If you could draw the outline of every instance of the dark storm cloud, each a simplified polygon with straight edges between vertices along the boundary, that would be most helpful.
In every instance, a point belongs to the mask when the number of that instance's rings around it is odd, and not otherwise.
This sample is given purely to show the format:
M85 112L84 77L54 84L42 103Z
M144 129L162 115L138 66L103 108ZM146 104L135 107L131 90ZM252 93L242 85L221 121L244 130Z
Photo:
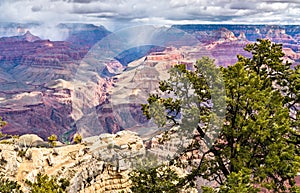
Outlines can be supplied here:
M88 16L90 17L105 18L115 18L117 15L117 13L109 12L105 12L97 14L93 15Z
M31 8L32 12L37 12L42 10L42 6L34 6Z

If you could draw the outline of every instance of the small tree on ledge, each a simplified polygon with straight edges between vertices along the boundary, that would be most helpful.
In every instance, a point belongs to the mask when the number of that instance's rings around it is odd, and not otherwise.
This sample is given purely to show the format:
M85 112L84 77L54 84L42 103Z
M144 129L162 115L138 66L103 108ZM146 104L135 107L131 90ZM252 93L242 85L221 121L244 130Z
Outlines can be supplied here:
M76 133L73 138L73 142L76 144L80 144L82 141L82 136L78 133Z
M48 141L50 145L50 146L55 147L56 146L57 136L54 134L52 134L52 135L48 137Z
M2 117L0 117L0 129L6 125L8 123L4 121L3 121ZM3 135L1 131L0 132L0 138L4 136Z

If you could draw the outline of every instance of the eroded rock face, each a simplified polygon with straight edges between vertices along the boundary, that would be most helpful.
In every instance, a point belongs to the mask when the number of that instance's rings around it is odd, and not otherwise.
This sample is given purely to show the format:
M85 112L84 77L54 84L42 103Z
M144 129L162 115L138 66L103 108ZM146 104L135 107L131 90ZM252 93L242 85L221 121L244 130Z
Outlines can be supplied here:
M93 58L93 54L102 55L105 51L110 52L109 48L99 48L99 53L92 52L87 58L89 49L92 45L110 33L101 26L69 24L59 26L70 34L66 41L57 41L43 40L22 29L23 35L0 39L0 114L8 123L3 132L13 134L35 133L45 139L51 134L55 134L65 141L69 141L74 133L79 132L85 137L107 133L114 133L126 129L134 130L148 122L142 114L140 104L145 103L149 93L155 92L159 81L167 77L167 71L173 66L180 63L186 64L188 69L193 69L194 61L204 56L214 57L216 65L225 66L234 64L237 60L237 53L251 57L250 54L243 50L246 44L259 38L267 37L276 42L283 43L284 51L286 55L284 59L293 62L295 66L300 60L300 56L298 52L300 32L299 27L293 27L259 26L225 25L197 25L181 26L181 29L187 31L197 38L199 42L198 46L167 47L163 49L154 49L147 55L126 65L114 59L100 61ZM94 62L96 66L87 66L89 62ZM120 41L113 41L112 44L118 45ZM131 61L131 56L130 59L124 61Z
M73 193L82 192L105 192L109 193L123 191L128 192L130 187L130 183L128 174L131 170L130 159L135 159L136 156L141 156L145 154L145 150L142 139L135 133L128 131L123 131L116 134L105 134L88 138L83 140L83 144L69 145L60 147L50 148L24 147L23 143L21 147L19 142L23 142L27 144L32 144L37 141L40 143L45 142L36 135L24 135L9 144L0 144L1 171L0 172L11 179L17 180L23 187L25 192L29 192L23 181L25 179L33 181L37 174L40 172L69 179L71 183L68 191ZM26 150L26 154L20 156L20 150ZM121 157L127 154L127 157Z
M84 47L90 48L91 47L97 42L101 40L104 37L110 34L111 34L111 32L107 30L102 26L96 26L92 24L60 24L59 27L65 29L69 31L68 37L67 37L66 41L70 42L77 47L81 48Z
M35 135L25 135L9 140L4 140L0 141L0 173L12 180L17 180L21 185L25 193L29 192L28 188L24 183L24 178L33 182L38 173L42 173L60 178L64 178L70 180L70 185L67 192L74 193L84 193L88 192L93 193L107 193L130 192L131 182L129 178L129 174L143 156L149 161L146 156L146 150L161 157L165 157L167 152L177 152L180 140L174 139L164 145L158 141L162 136L158 135L152 139L151 143L146 149L142 139L135 132L127 131L122 131L115 134L105 134L84 138L82 144L70 145L63 145L59 147L33 147L33 142L48 143ZM179 176L184 176L188 172L176 167L171 168L177 172ZM199 188L203 185L212 185L206 181L198 179ZM195 188L180 191L183 193L198 192ZM176 127L172 131L172 138L176 138ZM297 185L299 182L299 175L296 179ZM201 158L194 157L195 161ZM20 144L21 141L25 143Z
M6 37L0 38L0 42L9 42L24 41L32 42L36 41L41 40L39 37L34 35L29 32L31 31L26 31L26 33L24 35L20 36Z
M59 89L61 88L52 88L46 85L53 81L61 79L70 80L72 73L76 68L76 64L84 56L87 51L83 50L73 49L71 44L67 42L54 42L47 40L42 40L28 32L22 36L18 36L10 38L2 38L0 42L0 80L1 84L0 91L0 115L9 123L7 127L3 128L3 132L11 134L16 134L35 133L45 139L50 133L60 135L71 129L70 108L71 88Z
M4 38L0 39L0 101L0 114L9 124L3 130L4 133L13 134L18 134L35 133L45 139L51 134L55 134L64 140L70 140L71 136L77 130L75 117L77 112L73 110L73 103L74 95L79 95L81 91L77 89L76 84L73 79L76 77L78 68L89 47L84 46L80 47L75 46L72 42L42 40L27 31L24 35ZM96 96L94 96L94 108L105 100L105 93L107 88L109 88L109 81L97 76L96 84L94 84L92 89L95 90ZM111 63L111 67L109 70L113 71L120 67L115 63ZM92 132L88 135L93 135L107 132L107 130ZM97 40L102 37L99 36Z
M276 25L231 25L222 24L218 25L174 25L173 27L183 30L193 35L201 42L205 44L215 44L221 40L226 43L231 41L232 45L231 44L230 48L238 48L242 51L242 44L237 46L235 42L236 38L240 41L244 41L245 43L254 42L259 39L267 38L274 42L283 44L283 48L291 48L295 52L299 52L299 47L300 27L291 25L280 26ZM298 64L300 63L300 61L292 55L287 54L287 57L292 61ZM220 52L219 56L214 56L217 60L223 57L224 53ZM236 54L244 54L244 51L235 53ZM231 54L231 61L233 56ZM226 49L227 45L223 48ZM227 53L233 53L228 51ZM225 58L227 54L225 52ZM227 64L224 65L227 66Z

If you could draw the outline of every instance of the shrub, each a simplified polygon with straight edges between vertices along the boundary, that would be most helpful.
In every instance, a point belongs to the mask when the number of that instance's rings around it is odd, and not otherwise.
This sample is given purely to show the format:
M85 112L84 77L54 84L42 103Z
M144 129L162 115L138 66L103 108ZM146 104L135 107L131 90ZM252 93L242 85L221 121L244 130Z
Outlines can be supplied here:
M75 144L78 144L82 142L82 136L78 133L77 132L74 136L73 141Z
M34 183L28 180L25 181L25 182L30 188L30 192L33 193L64 193L68 192L66 190L70 183L67 179L61 178L62 179L58 179L55 177L49 177L48 175L44 174L38 173L37 177Z
M0 176L0 192L3 193L22 193L24 192L20 189L21 187L16 181L12 181L8 179L3 177L4 176Z
M57 136L54 134L52 134L52 135L48 137L48 141L50 145L50 146L55 147L56 146L56 142L54 141L57 141Z

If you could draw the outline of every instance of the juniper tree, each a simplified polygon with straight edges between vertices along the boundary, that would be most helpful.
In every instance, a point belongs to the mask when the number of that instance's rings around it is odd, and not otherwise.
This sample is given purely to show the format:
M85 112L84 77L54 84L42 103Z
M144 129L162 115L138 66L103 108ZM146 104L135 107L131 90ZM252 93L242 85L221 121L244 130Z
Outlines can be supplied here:
M189 174L181 178L177 184L177 188L192 182L198 177L218 183L217 188L203 187L203 192L259 192L263 187L277 192L300 191L295 185L294 178L299 170L300 165L299 152L299 105L300 72L299 67L292 68L290 62L284 62L282 58L284 56L281 44L274 44L267 40L258 40L258 42L246 45L245 50L252 53L251 59L238 54L238 62L227 68L218 68L211 59L205 57L197 61L194 70L187 70L184 65L178 65L170 70L170 78L166 81L161 82L159 88L162 94L150 95L147 104L142 105L142 110L148 119L152 118L156 119L160 126L165 126L169 123L180 124L180 132L190 131L191 126L198 131L198 135L189 148L173 159L170 163L177 163L181 156L191 150L198 149L198 153L201 157L200 161L194 162L188 162ZM220 70L224 81L226 98L223 98L218 91L219 86L212 86L221 84ZM153 108L154 104L160 104L165 110L162 117L152 116L157 114ZM226 99L225 113L221 107L222 99ZM189 108L189 101L192 97L195 104ZM218 124L210 124L221 121L221 127L218 131ZM192 96L188 95L190 88L194 91ZM213 128L219 132L212 133ZM166 93L173 97L165 97ZM224 120L217 119L222 118L224 112ZM180 167L186 167L183 165L176 165ZM140 180L148 180L141 177ZM139 184L135 183L133 187Z

